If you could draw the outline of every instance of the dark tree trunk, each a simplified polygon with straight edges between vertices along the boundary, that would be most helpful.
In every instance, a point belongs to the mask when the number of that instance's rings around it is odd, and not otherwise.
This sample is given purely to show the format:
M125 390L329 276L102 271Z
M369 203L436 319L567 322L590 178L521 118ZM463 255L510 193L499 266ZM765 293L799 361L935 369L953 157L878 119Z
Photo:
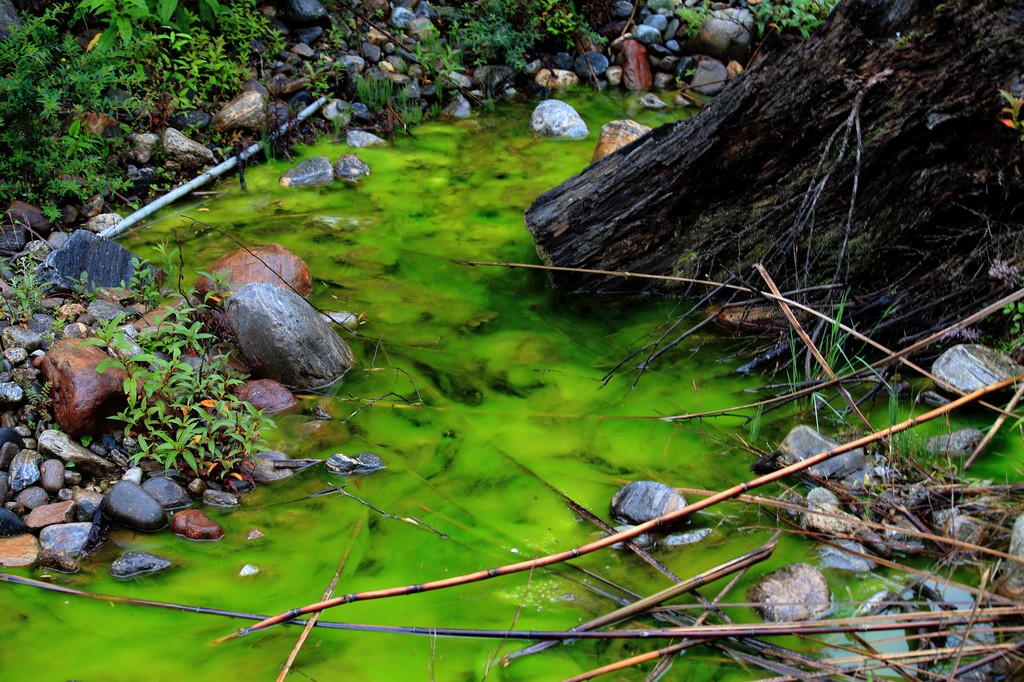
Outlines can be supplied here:
M1001 286L987 277L992 262L999 259L1020 265L1024 245L1024 143L998 119L1004 103L997 90L1017 84L1024 69L1024 2L989 0L844 0L819 32L804 43L772 55L744 75L694 117L659 128L540 197L526 213L526 223L543 261L558 266L717 279L751 276L750 266L762 261L778 282L789 287L836 282L851 288L854 301L884 300L883 292L898 291L898 300L922 312L914 324L933 322ZM551 276L556 287L604 293L631 292L653 287L650 281L558 272ZM857 188L852 217L850 211L855 179Z

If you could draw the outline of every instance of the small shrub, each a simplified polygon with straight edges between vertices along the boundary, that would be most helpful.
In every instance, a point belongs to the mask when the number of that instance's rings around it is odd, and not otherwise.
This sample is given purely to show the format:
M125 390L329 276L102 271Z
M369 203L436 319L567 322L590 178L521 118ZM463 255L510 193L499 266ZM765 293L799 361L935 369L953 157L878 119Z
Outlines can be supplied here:
M233 391L244 382L229 370L227 356L212 350L217 338L204 327L213 310L206 303L190 304L192 292L186 292L189 296L178 300L161 321L155 331L132 338L119 317L107 324L92 342L109 348L113 357L99 364L98 372L117 366L127 374L123 387L128 403L126 408L112 418L124 423L124 435L134 437L139 447L134 460L150 457L165 467L208 478L240 478L239 465L261 447L263 430L273 427L273 422L249 403L238 398Z
M91 133L81 123L86 112L100 112L115 116L136 106L133 100L122 101L109 96L118 88L130 91L140 83L141 77L126 67L130 58L118 49L103 53L82 50L71 35L61 36L55 23L64 6L55 6L39 17L26 16L23 29L13 31L9 39L0 43L0 200L7 201L17 198L42 205L50 216L57 214L52 201L70 197L82 200L104 190L123 190L128 184L124 178L113 174L109 160L117 142Z
M763 0L752 7L759 35L763 36L772 30L782 33L796 33L805 38L822 24L838 3L838 0Z

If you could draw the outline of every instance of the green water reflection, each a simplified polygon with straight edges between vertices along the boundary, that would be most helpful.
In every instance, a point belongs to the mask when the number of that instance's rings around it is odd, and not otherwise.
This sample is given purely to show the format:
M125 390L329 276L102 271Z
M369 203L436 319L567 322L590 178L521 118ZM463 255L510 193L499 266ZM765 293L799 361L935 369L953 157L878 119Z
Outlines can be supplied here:
M646 373L634 389L628 372L602 388L603 374L680 310L675 302L587 299L550 291L542 273L460 265L453 260L537 262L521 214L536 196L586 166L602 123L630 115L654 126L681 114L638 111L628 101L600 96L574 99L592 131L590 140L571 142L534 139L527 130L530 107L524 104L455 124L428 123L390 147L359 151L374 173L357 188L278 189L277 178L290 165L284 160L249 169L247 194L228 179L214 198L177 206L121 243L147 257L158 242L180 240L191 273L236 245L280 242L306 260L315 276L314 302L322 308L366 313L369 321L350 341L359 364L331 394L303 397L303 412L281 418L271 443L295 456L316 457L373 450L387 462L387 470L348 483L347 491L397 517L422 521L421 525L381 517L351 499L335 495L300 499L346 481L317 468L248 496L239 510L207 510L227 531L219 543L198 544L164 533L147 535L121 530L74 577L24 572L92 592L267 614L318 601L341 562L337 594L431 581L576 546L599 537L598 530L569 511L559 492L605 519L610 498L625 481L648 478L686 487L720 489L749 477L750 457L733 438L736 418L672 425L652 417L747 403L756 378L738 377L720 339L698 336ZM147 609L0 585L0 612L6 615L0 643L3 677L12 680L177 680L274 679L295 644L300 629L285 626L211 648L210 642L245 624L219 617ZM500 655L520 647L514 642L315 630L294 662L292 679L530 680L563 678L656 647L655 642L577 642L501 667ZM428 627L564 629L612 608L610 601L579 586L582 573L566 566L443 591L344 606L324 613L325 620ZM659 560L684 578L761 545L779 523L772 515L731 503L696 517L690 527L713 529L700 545L655 551ZM609 550L574 562L642 594L667 586L666 578L631 555ZM707 647L684 654L667 675L674 680L753 679L764 675ZM108 564L124 549L148 550L174 560L174 569L123 583L107 576ZM884 576L857 580L829 574L836 600L862 600L884 584ZM784 537L777 555L754 575L795 560L815 561L808 542ZM986 474L1005 478L1016 455L1006 443L986 463ZM759 445L769 449L790 416L780 413L764 425ZM351 151L326 141L296 158ZM724 600L742 602L748 576ZM642 679L649 667L620 673L620 679ZM237 576L245 563L261 569L254 577ZM328 422L313 418L318 405L335 417ZM753 612L737 607L734 618L753 621ZM246 539L253 527L263 531L262 539Z

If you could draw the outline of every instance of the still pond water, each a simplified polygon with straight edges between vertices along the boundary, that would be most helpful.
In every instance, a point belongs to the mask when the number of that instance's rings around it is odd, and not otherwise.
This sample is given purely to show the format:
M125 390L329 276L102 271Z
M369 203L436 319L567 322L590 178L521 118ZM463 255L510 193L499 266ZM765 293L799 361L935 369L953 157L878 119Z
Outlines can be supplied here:
M683 310L680 303L578 297L550 291L543 273L459 265L454 260L537 262L521 213L539 194L586 167L602 123L629 116L653 126L683 115L638 110L629 99L573 98L593 133L580 142L537 140L528 132L529 105L516 105L460 123L427 123L388 147L359 152L374 172L359 188L281 189L276 179L290 165L283 161L248 169L246 194L230 179L203 202L178 205L121 243L148 258L159 242L180 240L189 271L199 270L236 245L280 242L307 261L317 283L313 299L320 308L365 313L368 321L350 341L359 363L331 394L303 396L301 413L280 417L269 444L299 458L375 451L388 468L352 481L316 467L247 496L238 510L206 510L227 532L218 543L195 543L171 535L113 531L110 541L73 576L28 571L24 574L94 593L267 614L319 601L341 563L336 594L432 581L578 546L599 537L599 531L568 509L562 494L607 520L609 499L628 480L651 479L693 488L722 489L748 477L752 457L734 438L756 436L756 445L770 450L794 419L794 410L765 421L757 435L730 418L672 425L652 418L751 402L749 389L766 379L735 374L734 342L719 337L697 336L648 371L634 389L629 371L602 388L603 374ZM115 604L0 584L0 668L4 680L275 680L301 629L286 625L216 646L210 642L247 624L240 620ZM664 644L579 641L500 667L500 656L521 647L520 643L316 629L296 657L290 680L543 680L564 678ZM597 582L565 566L419 595L347 605L324 613L325 620L385 625L496 629L567 629L615 606L577 581ZM695 517L688 528L712 530L697 546L655 549L656 558L684 578L762 545L780 524L770 513L728 503ZM607 550L574 563L644 595L667 586L665 578L631 554ZM747 680L765 676L709 648L696 648L676 661L665 680ZM109 563L126 549L154 552L174 561L173 569L127 582L108 576ZM829 572L838 615L899 577L881 572L863 580ZM793 560L816 561L809 541L784 537L773 559L753 569L724 599L739 603L755 577ZM990 456L982 473L1001 480L1010 475L1019 444L1007 438ZM421 526L382 516L348 497L308 495L345 482L347 491L395 517L419 519ZM334 160L348 149L326 141L295 160L325 153ZM611 675L609 679L643 679L650 665ZM729 612L740 622L756 620L752 610L738 606ZM239 577L246 563L258 567L258 575ZM782 644L824 654L792 639ZM320 406L334 419L315 419ZM255 527L264 537L246 539Z

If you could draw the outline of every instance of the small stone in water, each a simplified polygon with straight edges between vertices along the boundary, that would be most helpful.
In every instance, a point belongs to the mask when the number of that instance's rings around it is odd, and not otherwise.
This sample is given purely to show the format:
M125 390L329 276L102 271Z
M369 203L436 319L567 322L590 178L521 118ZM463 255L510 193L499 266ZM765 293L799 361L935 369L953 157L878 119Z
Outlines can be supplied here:
M340 453L330 456L325 464L329 471L340 474L349 474L368 473L385 468L383 461L374 453L366 451L360 453L353 458Z
M259 568L251 564L245 564L240 570L238 575L241 577L246 577L254 575L259 573Z
M247 540L256 540L265 537L264 533L261 529L257 528L252 528L247 535Z

